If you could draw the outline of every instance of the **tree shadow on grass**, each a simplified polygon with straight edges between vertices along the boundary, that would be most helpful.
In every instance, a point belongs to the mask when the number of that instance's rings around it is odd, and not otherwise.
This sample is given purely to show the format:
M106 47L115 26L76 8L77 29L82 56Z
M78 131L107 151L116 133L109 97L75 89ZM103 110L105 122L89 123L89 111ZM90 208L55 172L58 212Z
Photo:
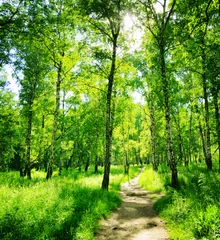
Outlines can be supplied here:
M63 187L59 192L58 196L54 198L54 202L47 207L47 200L45 196L45 202L42 202L42 207L35 209L34 208L32 213L30 208L17 209L13 208L0 219L0 239L27 240L31 239L35 240L44 239L60 239L64 240L73 239L77 239L78 235L83 236L79 239L87 239L86 234L92 236L98 227L99 221L102 217L107 217L111 210L115 209L120 204L120 199L115 192L109 192L98 189L79 186L75 185L73 189Z
M120 202L118 195L113 192L109 192L98 189L94 189L83 187L77 187L77 189L73 190L72 194L74 195L74 199L73 203L71 207L71 212L69 216L58 226L56 228L52 235L53 239L62 239L66 240L71 239L77 239L77 235L81 235L81 238L86 239L85 235L89 233L93 234L98 227L99 221L102 217L106 217L110 212L112 210L116 208Z

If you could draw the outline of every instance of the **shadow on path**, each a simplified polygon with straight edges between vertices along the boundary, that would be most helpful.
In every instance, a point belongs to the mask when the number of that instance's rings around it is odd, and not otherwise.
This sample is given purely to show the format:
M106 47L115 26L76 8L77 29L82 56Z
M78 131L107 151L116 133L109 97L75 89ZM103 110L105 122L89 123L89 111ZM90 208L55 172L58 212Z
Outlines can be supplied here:
M163 222L157 215L153 208L155 200L151 198L148 191L141 189L138 185L138 176L129 182L125 183L121 188L120 194L122 198L122 203L118 209L111 214L109 219L101 221L101 228L96 235L96 240L162 240L168 240L168 235Z

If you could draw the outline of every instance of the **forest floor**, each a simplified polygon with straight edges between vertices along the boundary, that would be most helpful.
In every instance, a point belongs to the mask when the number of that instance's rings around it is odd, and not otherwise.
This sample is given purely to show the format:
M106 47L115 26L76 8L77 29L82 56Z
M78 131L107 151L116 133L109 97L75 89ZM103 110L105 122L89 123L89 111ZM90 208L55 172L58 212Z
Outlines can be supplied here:
M135 178L126 183L122 185L121 189L120 194L122 198L122 203L118 209L112 213L108 219L103 219L101 222L101 227L96 236L96 240L162 240L169 240L168 235L166 230L164 221L161 220L153 209L153 205L157 198L152 198L149 193L149 192L139 187L138 182L138 177ZM158 194L157 197L163 197Z

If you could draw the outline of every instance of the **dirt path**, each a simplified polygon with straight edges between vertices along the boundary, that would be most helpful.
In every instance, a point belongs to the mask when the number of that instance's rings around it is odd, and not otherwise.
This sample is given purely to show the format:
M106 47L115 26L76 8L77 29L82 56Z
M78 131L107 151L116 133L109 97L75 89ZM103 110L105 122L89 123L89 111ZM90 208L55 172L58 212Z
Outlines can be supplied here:
M138 176L122 186L120 193L123 201L119 208L111 214L109 219L105 220L102 220L101 227L100 231L97 233L96 238L98 240L163 240L168 240L168 235L163 222L157 215L153 209L153 205L155 200L150 197L148 191L141 189L138 185Z

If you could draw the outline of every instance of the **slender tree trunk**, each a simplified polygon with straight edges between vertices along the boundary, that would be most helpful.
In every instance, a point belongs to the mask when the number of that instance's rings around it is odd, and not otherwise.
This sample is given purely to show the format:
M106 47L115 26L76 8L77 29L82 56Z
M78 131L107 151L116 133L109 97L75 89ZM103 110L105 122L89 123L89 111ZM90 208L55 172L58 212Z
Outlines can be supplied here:
M98 166L99 158L97 154L95 157L95 164L94 173L97 173L98 171Z
M10 167L11 155L12 147L12 143L11 139L12 141L12 137L10 134L9 138L8 151L8 158L7 167L7 171L9 171Z
M60 154L59 169L59 175L61 175L63 167L63 152L62 143L64 135L65 128L64 124L65 114L65 101L66 93L64 89L63 93L62 106L63 113L62 116L61 131L61 137L60 142L61 142L60 146L61 144L60 149Z
M33 113L31 107L32 109L32 102L30 105L30 108L28 112L28 125L26 141L26 168L27 178L30 179L31 179L31 161L30 157L31 151L31 137L32 127Z
M40 169L43 161L43 157L44 153L43 155L44 149L44 115L42 115L41 130L40 141L39 145L39 149L38 160L39 158L38 162L39 166L38 170Z
M142 161L140 151L141 153L140 144L140 138L141 128L140 123L141 121L138 117L137 122L137 127L138 141L138 147L137 151L138 159L138 163L142 165L144 163Z
M174 120L175 120L178 132L178 140L179 156L179 160L181 163L184 157L184 149L182 137L181 133L180 122L179 111L178 113L178 118L177 120L174 116Z
M203 153L206 160L206 156L207 152L206 154L205 140L203 131L201 121L199 116L199 128L200 136L202 141L202 145ZM198 109L196 110L199 115L198 111Z
M124 159L124 165L123 163L124 167L124 174L127 175L129 174L129 163L128 158L129 156L128 147L126 147L125 140L125 136L126 136L123 122L122 124L122 133L123 143ZM129 131L128 133L128 137L127 142L129 139ZM138 164L137 160L136 163Z
M150 117L150 126L151 140L152 156L152 162L153 168L156 172L158 169L158 163L156 157L156 129L155 116L153 106L150 106L151 105L149 102Z
M210 130L209 115L209 106L208 97L207 86L207 82L206 69L207 71L206 64L206 56L205 51L203 46L202 48L202 71L203 69L202 76L202 81L203 91L205 106L205 114L206 132L206 154L205 159L207 167L208 170L212 170L212 163L211 146Z
M81 166L83 162L82 155L82 150L80 146L79 147L79 142L78 144L78 155L77 153L78 159L77 166L79 171L81 171Z
M179 154L179 161L182 162L183 158L183 145L182 138L180 130L180 128L178 125L178 140ZM178 123L179 125L179 122Z
M217 62L216 53L217 51L215 49L215 54L214 52L212 63L214 67L215 68L211 69L211 82L212 84L211 91L213 98L215 113L216 129L217 143L218 147L219 167L219 172L220 170L220 127L219 112L218 97L220 88L220 84L218 78L218 74L219 68L216 67L218 63ZM216 49L220 50L219 47Z
M215 113L216 127L217 139L218 149L219 165L219 171L220 169L220 127L219 112L218 99L218 95L214 95L216 96L213 96L214 100Z
M125 175L129 175L129 152L127 148L126 150L124 146L124 173Z
M139 156L141 167L143 164L143 162L141 156L140 158L140 153L139 151Z
M112 92L113 88L114 80L115 69L116 59L117 39L118 35L115 35L114 37L113 46L112 59L111 70L108 79L108 86L106 104L106 144L105 155L104 170L104 174L102 184L102 189L108 190L109 182L110 166L111 156L112 136L113 128L112 130L113 125L111 121L113 120L111 117L112 112L111 109Z
M73 155L74 157L74 151L69 158L70 159L67 159L65 164L65 168L67 171L70 167L72 163Z
M89 131L88 136L87 151L87 159L85 167L85 172L87 172L90 164L91 152L90 153L91 149L91 140L90 133Z
M172 131L170 114L169 97L169 90L167 78L166 73L165 54L165 53L163 41L161 38L160 54L161 54L160 58L161 62L161 70L162 80L164 99L164 103L165 115L166 125L167 141L169 156L170 160L171 178L171 186L175 188L179 187L178 186L178 179L177 166L177 162L175 158L173 144Z
M81 153L82 151L80 147L79 141L80 141L78 136L78 141L76 141L75 148L75 156L77 163L76 161L76 166L80 172L81 170L81 163L82 165L81 159L82 161L81 156L82 154ZM78 133L79 135L79 132Z
M99 140L98 142L99 138L98 130L95 131L97 131L95 143L95 146L97 150L96 149L95 161L94 166L95 164L94 173L97 173L98 171L99 162L99 158L98 153L99 155L98 150L98 146L99 142L98 144Z
M61 61L57 69L57 73L56 90L56 105L54 115L53 128L52 137L51 150L51 154L49 158L47 169L47 173L46 178L47 179L51 178L53 173L53 167L55 156L56 138L57 129L59 112L60 104L60 94L61 76L62 67L62 63Z
M190 159L186 162L186 166L188 166L188 162L191 162L192 161L191 154L191 143L192 129L192 110L190 107L190 115L189 126L189 130L188 145L188 159Z
M129 160L128 162L129 155L128 151L125 152L124 165L124 173L125 175L129 175Z

